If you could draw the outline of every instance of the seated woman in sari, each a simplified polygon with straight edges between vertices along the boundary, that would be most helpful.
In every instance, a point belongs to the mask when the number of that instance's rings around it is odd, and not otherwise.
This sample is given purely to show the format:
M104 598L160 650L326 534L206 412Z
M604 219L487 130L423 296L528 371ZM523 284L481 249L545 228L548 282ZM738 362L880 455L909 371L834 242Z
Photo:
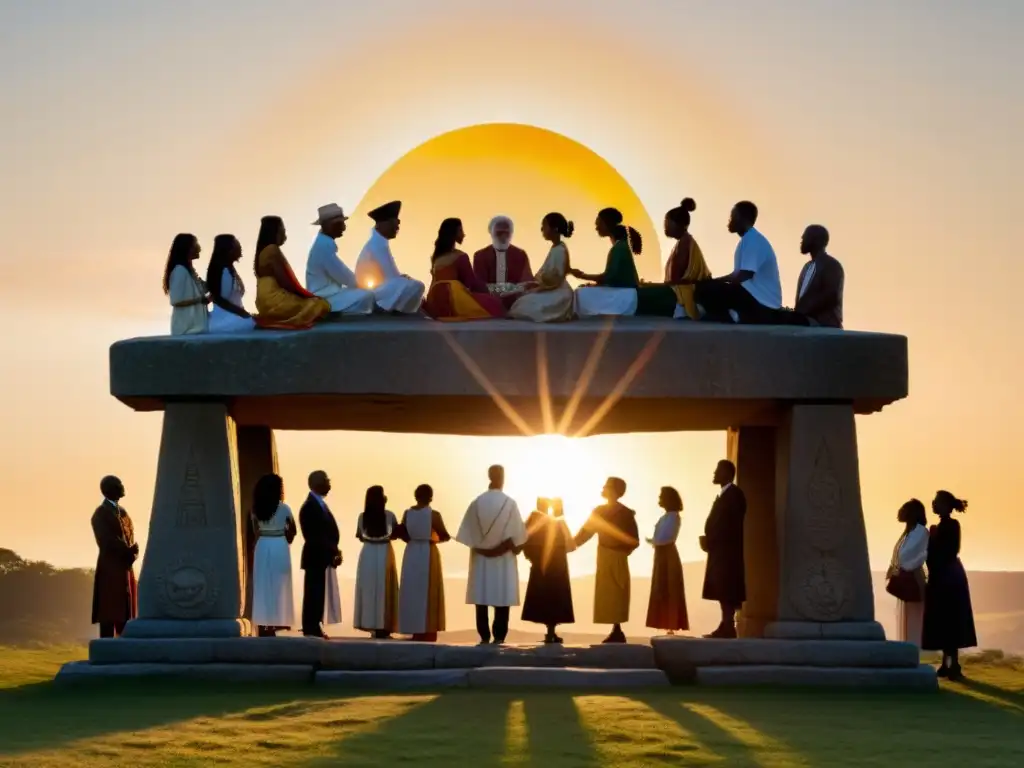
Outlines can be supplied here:
M206 283L213 306L210 314L209 333L233 333L250 331L256 325L251 315L245 310L242 301L245 289L234 264L242 257L241 244L232 234L222 234L216 236L207 271Z
M568 250L562 238L571 237L575 226L560 213L553 212L546 215L542 221L541 231L543 236L552 246L543 264L535 275L536 286L527 289L526 293L518 298L509 310L509 318L541 322L557 322L573 319L574 294L566 279L570 263Z
M257 242L254 269L257 279L256 307L258 315L255 319L257 327L277 329L307 329L330 312L331 308L327 300L314 295L301 286L280 247L286 240L286 232L282 219L276 216L266 216L262 219Z
M664 231L666 236L677 241L666 264L664 283L642 283L637 290L638 302L636 315L699 319L700 315L694 297L694 286L696 282L710 279L711 275L698 244L688 231L690 215L696 208L693 198L685 198L679 206L668 211L664 220Z
M598 213L595 227L598 234L611 240L612 246L609 251L604 272L596 275L586 274L576 269L570 269L568 273L580 279L592 281L594 285L581 287L576 290L575 312L580 316L635 315L637 307L637 289L639 281L634 255L642 252L642 239L639 232L623 223L623 214L615 208L605 208Z
M194 263L199 257L201 249L196 237L188 233L181 233L174 238L165 265L163 280L163 291L168 298L172 307L171 326L171 335L182 335L204 333L208 330L209 316L207 308L210 299L206 291L206 287L195 271Z
M431 271L432 281L424 303L424 309L429 316L437 320L450 321L497 318L505 316L505 310L500 297L489 294L487 286L475 275L468 254L456 248L465 238L462 221L454 217L442 221L434 248Z

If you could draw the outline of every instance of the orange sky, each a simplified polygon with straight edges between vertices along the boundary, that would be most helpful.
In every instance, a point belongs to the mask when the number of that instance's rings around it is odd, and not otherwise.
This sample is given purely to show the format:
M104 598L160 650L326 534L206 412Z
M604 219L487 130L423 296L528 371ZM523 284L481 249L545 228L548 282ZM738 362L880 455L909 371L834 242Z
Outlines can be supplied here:
M155 469L160 417L132 413L107 395L106 349L117 338L166 332L170 319L158 278L172 235L194 230L208 251L214 234L231 230L251 249L261 214L278 213L291 225L287 251L300 272L316 207L333 199L352 210L394 161L437 134L476 123L520 122L556 131L594 151L620 173L655 223L686 194L699 202L692 229L715 272L728 270L736 240L724 230L728 209L739 198L753 198L763 210L759 226L776 246L787 299L803 261L796 246L804 224L820 221L833 231L832 251L847 267L847 327L901 333L910 337L911 397L859 423L862 481L873 563L886 563L897 531L892 519L901 501L946 487L972 502L965 522L964 558L972 568L1023 568L1014 477L1024 414L1014 392L1023 367L1015 293L1024 280L1013 224L1024 171L1020 142L1024 115L1016 90L1024 59L1007 31L1019 27L1020 12L990 3L975 10L865 1L854 11L802 0L716 9L692 3L631 3L628 34L611 34L623 25L622 4L569 0L504 9L498 25L492 9L446 0L427 11L396 0L357 10L313 1L287 10L256 0L245 11L124 9L99 28L96 8L45 20L30 7L0 10L0 29L18 32L0 48L0 94L18 119L0 124L0 218L6 237L0 293L3 457L0 478L9 509L0 545L63 565L88 564L95 556L87 522L101 474L117 471L128 485L127 506L145 532ZM382 482L399 510L417 482L431 481L453 525L492 461L530 465L517 442L322 433L280 435L282 465L293 499L310 467L325 466L336 479L343 527L352 527L366 485ZM685 559L698 558L695 539L714 493L707 475L726 445L724 434L599 437L585 449L595 494L610 467L627 477L643 529L654 524L657 485L675 484L688 503L680 545ZM420 274L431 244L403 234L395 249L401 266ZM604 251L584 218L572 243L574 257L600 260ZM357 248L367 222L353 221L342 255ZM495 55L495 39L525 41L509 55ZM523 234L539 222L516 221ZM582 552L573 567L593 566ZM445 567L460 567L453 549Z

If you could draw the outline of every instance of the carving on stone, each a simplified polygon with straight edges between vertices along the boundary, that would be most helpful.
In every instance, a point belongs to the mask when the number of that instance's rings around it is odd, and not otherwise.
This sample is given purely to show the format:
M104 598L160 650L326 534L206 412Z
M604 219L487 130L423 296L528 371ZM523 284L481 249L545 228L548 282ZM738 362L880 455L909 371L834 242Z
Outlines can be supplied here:
M831 455L826 441L823 437L820 443L805 493L808 515L801 521L809 545L818 550L834 550L842 544L849 528L843 507L843 490L832 465Z
M793 578L792 587L792 599L794 606L801 617L810 621L829 622L842 619L851 598L851 584L846 568L838 559L826 555L806 563L797 564Z
M197 464L191 450L186 464L185 475L179 495L177 514L177 527L182 528L206 527L208 522L202 486Z
M219 592L215 569L209 561L189 557L185 557L171 563L158 578L159 593L165 606L165 612L169 617L196 619L206 617L216 603Z

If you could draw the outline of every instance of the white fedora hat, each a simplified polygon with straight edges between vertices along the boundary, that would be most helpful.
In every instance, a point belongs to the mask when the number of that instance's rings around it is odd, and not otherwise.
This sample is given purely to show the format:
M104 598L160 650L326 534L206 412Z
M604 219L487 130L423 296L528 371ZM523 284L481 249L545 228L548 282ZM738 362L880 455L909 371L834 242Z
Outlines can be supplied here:
M312 225L320 225L328 221L340 218L346 220L348 219L341 207L335 203L331 203L318 208L318 217L316 221L312 222Z

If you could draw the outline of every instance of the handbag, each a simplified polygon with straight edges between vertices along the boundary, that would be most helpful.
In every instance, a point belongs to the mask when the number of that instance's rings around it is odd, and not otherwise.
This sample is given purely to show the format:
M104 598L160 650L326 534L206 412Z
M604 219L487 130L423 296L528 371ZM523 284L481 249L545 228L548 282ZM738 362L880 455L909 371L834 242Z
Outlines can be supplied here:
M921 587L916 576L913 572L907 571L901 569L894 574L889 576L887 581L886 588L887 592L903 602L914 603L921 602L923 598Z

